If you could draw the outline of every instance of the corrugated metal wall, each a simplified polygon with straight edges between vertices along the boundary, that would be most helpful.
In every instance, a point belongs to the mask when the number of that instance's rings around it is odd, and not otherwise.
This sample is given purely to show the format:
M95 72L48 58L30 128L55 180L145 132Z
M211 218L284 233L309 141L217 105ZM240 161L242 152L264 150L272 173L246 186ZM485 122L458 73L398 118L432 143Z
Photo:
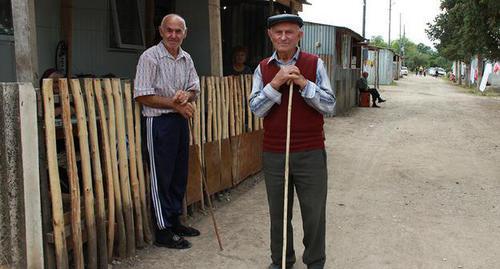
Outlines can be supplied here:
M356 88L356 81L359 77L359 69L351 69L349 65L351 50L351 36L344 33L340 48L344 51L336 51L336 35L337 29L335 26L319 24L309 22L305 22L303 29L304 31L304 36L301 42L301 48L305 51L319 55L325 63L332 87L335 93L337 100L335 111L331 116L343 113L347 111L358 103L358 92ZM337 52L344 56L339 58L345 63L337 63Z
M337 97L337 104L339 103L338 98L338 89L335 85L335 71L334 73L336 62L335 53L335 36L336 30L334 26L305 22L303 28L304 34L300 46L304 51L318 55L323 60L325 64L332 88ZM334 116L337 111L337 106L335 112L330 116Z
M379 62L379 83L382 85L390 85L393 81L393 61L394 53L391 51L387 49L380 49L379 56L380 57Z
M301 47L304 51L315 54L319 55L320 57L325 63L330 80L331 84L334 85L334 73L333 73L335 62L335 28L334 26L318 24L307 22L306 21L303 27L304 35L301 42Z
M368 57L364 60L363 71L368 72L369 76L368 75L367 81L369 85L375 85L376 78L377 74L377 51L372 50L368 50L367 55Z

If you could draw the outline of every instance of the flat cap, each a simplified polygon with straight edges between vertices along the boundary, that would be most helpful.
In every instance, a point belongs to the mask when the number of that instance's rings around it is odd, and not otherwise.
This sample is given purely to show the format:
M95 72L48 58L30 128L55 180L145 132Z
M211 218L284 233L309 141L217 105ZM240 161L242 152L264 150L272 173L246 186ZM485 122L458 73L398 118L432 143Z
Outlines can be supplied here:
M279 23L286 22L294 23L301 27L303 26L303 20L299 16L291 14L278 14L280 15L276 15L268 17L267 21L267 25L268 29L275 25Z

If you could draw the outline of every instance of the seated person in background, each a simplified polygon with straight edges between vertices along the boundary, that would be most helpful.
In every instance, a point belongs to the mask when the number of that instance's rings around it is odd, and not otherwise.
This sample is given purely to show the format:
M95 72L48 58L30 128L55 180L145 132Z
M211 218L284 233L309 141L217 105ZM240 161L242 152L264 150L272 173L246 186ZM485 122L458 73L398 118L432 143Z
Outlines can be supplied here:
M58 71L54 68L48 68L42 75L39 82L39 87L42 88L43 84L43 80L48 78L53 79L53 90L54 94L59 94L59 78L64 78L64 75L60 72ZM55 110L54 112L56 117L60 116L62 113L62 109L60 103L58 102L55 106Z
M225 74L228 75L254 74L251 68L245 64L247 59L247 50L245 47L239 46L234 49L232 57L232 64L226 70Z
M373 88L369 88L367 82L368 72L363 72L361 78L357 80L356 86L360 92L368 92L372 95L373 103L372 107L379 107L376 103L377 99L379 103L385 102L385 100L381 98L381 97L377 89Z

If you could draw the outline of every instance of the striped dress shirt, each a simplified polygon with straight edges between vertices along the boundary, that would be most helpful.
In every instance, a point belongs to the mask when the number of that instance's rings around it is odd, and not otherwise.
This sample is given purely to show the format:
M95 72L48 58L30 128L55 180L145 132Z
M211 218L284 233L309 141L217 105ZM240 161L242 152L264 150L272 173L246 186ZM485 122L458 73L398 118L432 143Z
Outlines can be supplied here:
M336 102L336 98L331 86L323 61L318 59L316 70L316 82L308 81L304 89L301 90L301 95L304 99L306 103L324 115L333 113ZM263 85L262 75L259 64L254 72L252 92L249 101L252 112L259 117L265 117L274 104L281 104L281 98L282 94L277 90L273 88L270 84ZM275 61L280 66L294 65L297 61L300 53L300 47L289 62L285 63L278 59L275 51L268 62Z
M194 91L198 96L200 89L199 82L199 78L195 69L193 60L189 54L180 48L177 58L174 58L167 50L161 41L160 43L146 50L141 56L138 62L134 86L134 98L141 96L154 95L168 97L174 97L176 90ZM167 109L155 108L144 105L142 113L146 117L154 117L163 114L175 112L173 109Z

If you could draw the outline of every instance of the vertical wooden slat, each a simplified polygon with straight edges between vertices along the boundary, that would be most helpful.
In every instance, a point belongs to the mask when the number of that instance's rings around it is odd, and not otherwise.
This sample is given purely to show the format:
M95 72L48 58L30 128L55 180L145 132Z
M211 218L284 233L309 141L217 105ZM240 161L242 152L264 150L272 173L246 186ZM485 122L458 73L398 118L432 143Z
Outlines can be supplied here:
M42 88L43 92L44 112L45 134L48 167L49 173L50 193L52 208L52 219L54 238L57 269L63 269L68 268L68 261L65 228L64 216L59 172L58 168L56 143L55 120L53 86L53 81L48 79L44 79Z
M213 78L211 77L207 77L207 84L206 82L207 88L207 93L208 97L207 102L208 110L207 121L207 142L212 142L212 136L213 138L212 131L212 127L213 107L213 89L212 87L213 83Z
M212 141L216 141L218 138L218 126L217 121L218 123L217 114L217 82L216 77L212 77L211 82L212 102L212 118L213 134Z
M137 173L136 146L140 146L135 144L134 121L134 115L132 107L131 88L130 81L126 81L124 85L125 107L125 115L127 130L127 134L129 150L129 157L130 179L132 190L132 195L134 207L136 243L137 247L142 247L145 245L144 240L144 234L142 213L140 198L139 182Z
M104 79L104 87L108 108L109 121L108 123L109 133L110 151L111 161L113 176L114 190L116 206L116 217L118 225L118 238L119 236L118 248L119 256L123 258L127 256L126 251L127 241L124 217L121 189L121 185L119 179L118 159L117 155L116 144L116 125L115 108L111 82L110 79Z
M60 93L62 105L62 115L64 130L66 148L67 166L68 177L70 184L71 210L71 220L73 251L73 264L76 269L84 268L84 262L82 241L81 220L80 191L75 151L71 118L71 109L69 93L67 81L66 79L59 79L60 87Z
M216 90L216 107L217 115L216 113L217 131L217 138L219 142L219 151L220 149L220 142L222 138L222 97L221 84L221 80L220 76L215 78Z
M103 158L105 170L107 191L108 205L108 212L107 245L107 253L109 262L113 259L113 252L115 233L115 200L113 176L111 157L109 136L108 127L107 115L105 111L104 102L102 93L101 82L98 78L94 82L94 86L95 96L98 108L99 119L103 150L104 154L104 158Z
M97 244L95 219L94 202L92 178L89 144L89 137L87 127L87 120L84 103L79 80L77 79L71 79L71 87L75 108L78 130L78 136L79 140L82 175L83 190L82 192L84 197L85 211L85 223L87 235L87 246L86 250L87 258L87 266L92 269L97 268Z
M95 108L94 92L93 88L92 79L84 79L84 86L88 116L88 124L91 149L90 151L92 156L92 167L96 199L97 211L96 223L97 227L97 239L98 261L99 268L107 268L108 261L107 256L106 223L105 225L106 213L104 195L104 191L102 171L97 128L97 122Z
M142 148L141 119L140 115L141 111L141 107L139 103L135 101L135 108L134 112L135 120L135 131L137 167L139 183L140 197L141 207L142 211L144 234L144 238L147 243L152 243L153 239L152 235L149 211L147 206L146 191L146 185L142 155Z
M229 100L229 118L230 136L235 136L235 115L234 98L234 94L235 90L233 77L232 76L227 78L228 82Z
M252 117L252 113L250 109L249 103L249 99L251 90L251 75L245 75L245 84L246 88L245 97L246 102L245 103L245 107L247 110L247 131L251 132L253 129Z
M228 138L228 82L227 77L223 77L222 80L222 103L223 111L222 115L223 131L223 139Z
M136 246L135 239L135 231L133 208L131 194L127 152L125 123L122 94L121 83L120 79L112 79L112 86L116 112L116 123L118 143L118 153L119 157L118 162L120 177L120 184L123 201L123 208L125 220L125 225L127 241L127 256L131 257L135 255L135 250Z

